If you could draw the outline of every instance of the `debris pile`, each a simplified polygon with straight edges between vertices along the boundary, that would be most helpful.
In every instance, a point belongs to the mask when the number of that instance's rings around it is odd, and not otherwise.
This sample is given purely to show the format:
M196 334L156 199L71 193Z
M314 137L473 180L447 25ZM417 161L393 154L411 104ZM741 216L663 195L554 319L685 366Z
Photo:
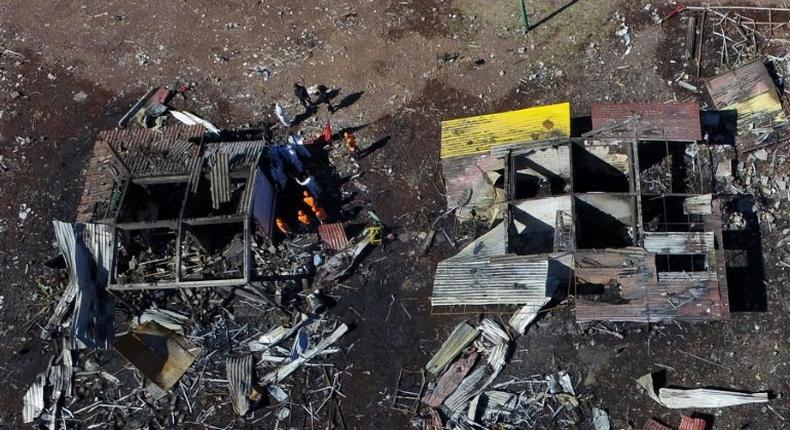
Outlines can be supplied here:
M126 428L223 427L236 420L267 428L326 425L343 426L341 376L348 371L333 364L346 350L336 345L351 328L330 313L336 281L350 275L371 246L382 243L383 223L371 210L368 214L369 224L356 236L347 238L344 223L351 219L331 203L342 193L337 184L343 175L356 183L359 151L352 133L346 133L346 145L331 146L336 138L329 123L317 128L309 120L301 132L319 136L306 142L290 121L255 131L219 130L192 114L174 109L175 96L185 96L191 87L176 84L173 89L153 88L120 120L121 129L101 132L90 161L76 223L54 222L59 255L49 263L53 268L48 278L38 280L47 297L61 297L44 309L31 324L42 323L42 337L58 347L47 369L36 378L24 398L24 422L52 428ZM294 219L306 209L314 213L303 221ZM312 103L303 116L311 117L317 108ZM166 121L166 112L183 125ZM327 94L320 97L331 106Z

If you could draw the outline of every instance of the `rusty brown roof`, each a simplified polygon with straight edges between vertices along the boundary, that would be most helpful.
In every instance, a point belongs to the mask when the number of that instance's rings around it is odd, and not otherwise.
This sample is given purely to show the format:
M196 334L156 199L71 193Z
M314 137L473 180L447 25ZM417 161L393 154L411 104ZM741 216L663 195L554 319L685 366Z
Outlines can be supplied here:
M651 418L646 422L644 428L643 426L643 430L670 430L672 429L659 423L655 420Z
M194 159L200 155L199 149L202 143L203 127L198 125L190 126L179 124L158 129L133 128L127 129L116 129L100 132L98 140L111 146L120 157L131 172L133 176L188 175L191 171Z
M593 130L598 130L613 127L595 135L601 136L648 139L679 141L694 141L702 139L702 133L698 105L694 103L632 103L630 104L593 104L591 117Z

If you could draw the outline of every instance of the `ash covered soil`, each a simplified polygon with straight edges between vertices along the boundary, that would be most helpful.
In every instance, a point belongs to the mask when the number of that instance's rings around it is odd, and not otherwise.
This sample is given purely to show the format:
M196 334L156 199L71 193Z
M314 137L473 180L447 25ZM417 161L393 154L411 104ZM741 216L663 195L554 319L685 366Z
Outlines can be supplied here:
M569 100L575 117L585 117L594 102L697 101L699 96L670 84L678 71L695 69L682 61L685 27L677 20L656 26L653 15L663 16L674 6L638 1L581 0L524 36L515 2L467 0L308 2L238 0L146 3L114 1L56 2L32 0L0 2L0 337L0 428L21 428L22 396L37 374L45 368L53 346L39 339L37 321L49 300L37 281L44 273L43 263L54 255L51 220L73 220L86 160L98 130L109 128L148 87L180 81L196 83L190 102L196 112L221 127L237 126L270 117L275 101L292 101L291 84L299 78L341 89L340 97L361 92L358 101L331 116L336 128L366 124L356 134L361 147L381 142L361 163L366 191L362 196L402 240L374 251L345 283L356 289L344 293L332 313L356 324L339 345L355 345L337 364L345 366L342 407L348 429L409 429L408 416L389 408L399 369L420 369L459 321L481 315L432 315L429 298L435 264L484 232L483 226L458 226L451 218L441 222L455 246L440 233L427 255L420 255L420 236L445 209L439 163L440 120ZM694 324L609 324L623 339L576 325L571 305L547 311L518 343L501 379L567 370L590 405L608 410L615 429L640 428L650 416L676 425L680 412L663 409L638 390L634 378L669 365L671 383L684 387L714 386L774 392L773 411L758 405L703 411L718 429L775 429L789 427L790 405L785 397L790 385L790 323L784 241L788 226L787 199L759 192L760 208L770 208L771 218L762 217L757 241L765 251L762 267L754 267L750 284L763 291L742 299L730 321ZM785 152L774 147L768 160L745 160L759 177L786 174ZM538 17L565 2L527 1L528 6ZM615 33L623 22L631 28L631 52ZM701 77L713 76L717 62L703 62ZM31 209L24 221L19 217L22 204Z

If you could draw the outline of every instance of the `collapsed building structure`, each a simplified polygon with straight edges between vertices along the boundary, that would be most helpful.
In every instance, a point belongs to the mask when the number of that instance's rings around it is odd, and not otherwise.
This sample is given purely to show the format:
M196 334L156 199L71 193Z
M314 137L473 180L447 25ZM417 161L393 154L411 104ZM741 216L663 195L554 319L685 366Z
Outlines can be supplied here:
M730 173L730 153L724 147L709 145L703 136L699 108L696 104L597 104L592 107L592 131L578 137L571 137L570 104L565 103L442 122L442 164L447 186L448 205L462 218L481 217L498 224L455 256L438 264L432 299L433 308L480 306L519 305L543 306L551 297L574 296L577 322L597 320L648 322L676 319L707 320L730 318L723 248L720 194Z

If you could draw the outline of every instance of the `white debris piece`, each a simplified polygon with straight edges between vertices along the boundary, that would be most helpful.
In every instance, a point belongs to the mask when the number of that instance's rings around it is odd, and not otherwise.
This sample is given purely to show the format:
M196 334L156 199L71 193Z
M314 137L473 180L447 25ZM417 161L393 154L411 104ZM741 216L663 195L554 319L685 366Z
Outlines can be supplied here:
M528 326L537 317L539 310L551 300L547 296L542 303L538 304L534 303L525 305L514 314L509 321L508 324L514 331L522 335L525 333Z
M42 373L36 377L36 381L33 383L24 396L23 421L25 423L30 423L40 416L45 407L44 402L44 387L46 383L46 375Z
M338 328L313 348L307 351L292 362L273 371L264 376L262 380L265 383L278 383L284 379L305 363L328 348L334 343L338 341L348 330L347 324L341 324Z
M291 126L292 122L288 114L282 106L278 103L276 103L275 108L275 114L279 120L284 126L289 127Z
M647 374L637 379L637 383L644 388L649 396L661 405L671 409L678 409L719 408L752 403L764 403L769 401L768 392L751 393L702 388L696 389L668 388L654 388L654 374Z
M611 430L610 420L607 412L602 409L593 406L592 411L592 415L593 423L595 430Z
M32 208L28 206L29 205L22 203L20 207L18 214L21 223L24 223L30 214L32 210Z
M273 384L266 384L266 388L268 392L273 398L279 402L284 402L288 397L288 393L282 389L279 385Z
M216 135L220 135L220 130L212 124L206 120L201 118L196 115L186 111L180 112L181 111L170 110L171 115L179 121L187 125L201 125L209 132Z

